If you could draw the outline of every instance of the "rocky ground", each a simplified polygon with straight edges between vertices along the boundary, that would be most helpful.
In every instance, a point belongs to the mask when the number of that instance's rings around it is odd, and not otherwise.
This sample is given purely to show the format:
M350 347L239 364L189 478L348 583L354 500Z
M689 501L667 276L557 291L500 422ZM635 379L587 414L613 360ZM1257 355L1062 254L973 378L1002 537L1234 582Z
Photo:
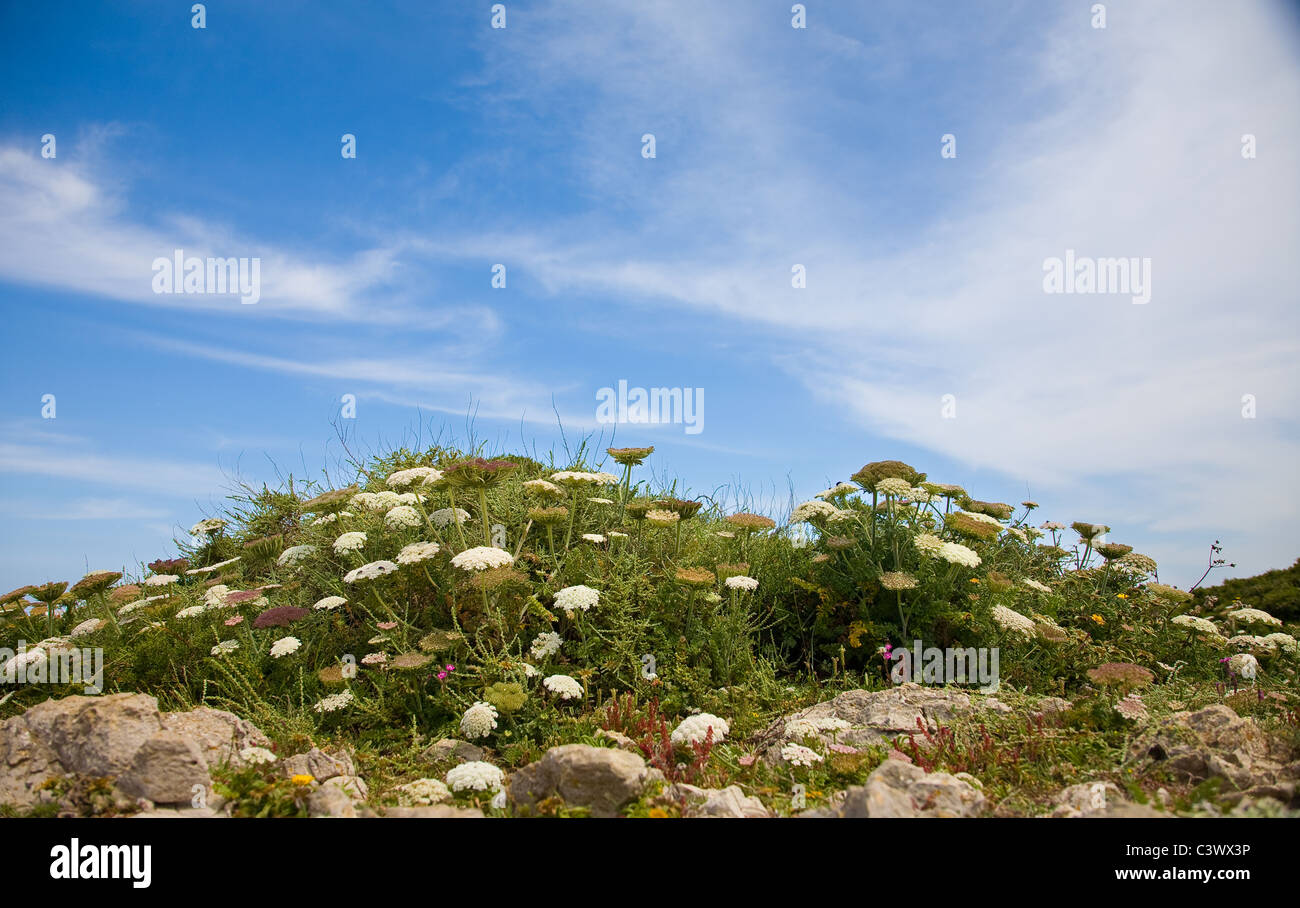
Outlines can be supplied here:
M155 698L140 693L48 700L0 724L0 802L10 814L102 815L142 817L220 817L255 814L231 779L252 778L245 770L267 771L298 795L291 799L300 816L465 817L554 813L558 807L605 818L624 814L751 818L791 815L810 817L973 817L1008 813L987 796L982 780L967 772L928 771L891 743L900 736L934 748L925 733L1014 710L1000 698L908 684L884 691L850 690L779 719L746 743L754 758L779 763L782 746L816 735L827 749L859 752L878 745L887 755L862 783L830 794L813 807L791 810L737 784L712 789L670 781L647 764L631 740L614 731L601 734L601 747L579 742L557 746L506 776L503 790L491 802L452 797L438 778L451 768L483 758L485 752L470 743L447 738L428 745L420 756L430 775L392 788L382 804L359 773L352 752L338 748L271 756L269 739L257 727L231 713L205 707L183 712L161 712ZM1069 785L1054 794L1040 814L1058 817L1212 815L1224 812L1300 812L1300 756L1224 704L1215 704L1155 721L1134 733L1123 765L1126 772L1149 775L1154 767L1172 788L1212 785L1214 796L1181 811L1163 786L1143 803L1099 769L1097 779ZM1040 716L1068 708L1066 701L1045 697L1034 704Z

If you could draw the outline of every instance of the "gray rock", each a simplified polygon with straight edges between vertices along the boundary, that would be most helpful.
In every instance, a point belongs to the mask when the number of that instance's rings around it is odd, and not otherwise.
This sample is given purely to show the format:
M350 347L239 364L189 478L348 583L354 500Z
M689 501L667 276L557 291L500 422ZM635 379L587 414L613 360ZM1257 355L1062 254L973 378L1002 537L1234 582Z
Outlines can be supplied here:
M332 754L313 747L310 751L292 756L279 762L280 772L287 777L295 775L310 775L318 782L324 782L340 776L355 776L356 772L354 764L350 755L342 751Z
M421 757L430 763L443 763L450 762L456 764L479 761L483 759L484 755L483 749L467 742L445 737L431 745L422 752Z
M765 818L773 816L758 797L745 796L739 786L734 785L721 789L705 789L682 783L667 787L662 796L671 801L685 804L683 816L694 817L737 818Z
M901 760L886 760L868 778L864 785L850 787L837 805L804 812L801 816L851 818L905 817L968 817L978 815L984 808L985 798L981 791L967 782L944 772L926 773L923 769Z
M155 698L141 694L116 694L104 696L71 696L45 702L0 723L0 803L26 810L50 798L40 789L47 780L72 776L113 779L125 795L162 804L191 804L195 785L202 785L211 798L210 769L247 746L265 746L270 743L255 726L227 712L205 708L184 712L160 713Z
M126 795L145 798L157 804L191 803L197 790L205 794L212 781L200 742L175 732L161 731L149 739L138 749L128 770L118 778L117 785Z
M569 744L551 748L541 759L515 772L509 779L509 794L512 801L524 812L531 811L539 801L557 796L569 805L589 808L593 816L604 817L616 816L623 807L642 796L648 783L655 778L641 757L622 750L578 744Z

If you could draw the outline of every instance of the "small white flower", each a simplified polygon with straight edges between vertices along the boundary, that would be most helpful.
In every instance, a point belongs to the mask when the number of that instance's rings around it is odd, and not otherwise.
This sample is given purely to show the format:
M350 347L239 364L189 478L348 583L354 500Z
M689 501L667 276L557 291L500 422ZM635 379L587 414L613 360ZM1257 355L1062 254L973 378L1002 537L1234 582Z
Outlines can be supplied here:
M585 541L596 544L600 544L608 541L604 535L591 533L589 534L582 534L581 538Z
M296 564L308 558L316 552L316 546L304 544L289 547L284 550L277 559L277 563L281 566L287 566Z
M569 675L557 674L544 678L542 683L545 688L558 696L563 700L580 699L583 695L583 689L580 683Z
M460 724L461 731L471 740L486 737L497 728L498 711L488 702L477 701L463 714Z
M445 508L433 511L429 515L430 519L437 528L441 529L447 527L454 521L457 523L463 523L471 517L470 513L457 507L454 511L450 508Z
M394 790L399 800L403 805L412 806L426 806L447 801L452 798L451 792L443 782L436 779L422 778L406 784L399 786Z
M177 612L174 617L180 619L186 619L199 616L205 612L205 606L201 605L190 606Z
M815 763L824 761L822 756L806 746L792 743L788 743L782 747L781 752L782 759L794 766L811 766Z
M535 659L543 659L559 651L562 641L560 634L553 632L543 632L538 635L531 645L530 651Z
M422 520L415 508L409 505L400 505L388 511L384 519L385 525L391 529L415 528L421 526Z
M739 575L729 577L724 581L724 585L728 588L745 592L752 592L758 588L759 583L756 579L746 576Z
M227 524L224 520L217 518L209 518L199 522L190 528L190 536L206 536L216 532L223 528Z
M259 764L268 764L276 762L277 758L273 752L263 747L250 746L244 748L239 751L239 756L244 762L256 765Z
M467 571L480 571L512 564L514 560L512 555L500 548L489 546L477 546L460 553L451 559L451 564L455 567Z
M1009 608L997 604L992 610L991 616L994 623L1004 630L1012 634L1028 638L1033 636L1036 628L1035 623L1027 617Z
M958 543L945 542L937 553L940 558L951 563L971 568L978 567L981 562L980 556L971 549Z
M240 645L238 641L232 639L222 641L212 648L210 654L215 657L220 656L227 655L239 649Z
M1259 668L1258 660L1252 654L1239 654L1231 657L1228 664L1230 668L1244 679L1252 681L1256 679Z
M382 560L368 563L350 571L343 578L345 583L351 584L360 581L370 580L398 571L397 565L390 561Z
M452 791L457 792L468 790L484 791L501 789L504 779L504 774L499 768L482 761L468 761L457 766L448 771L445 777L446 783Z
M405 565L415 564L433 558L440 550L440 546L434 542L416 542L403 547L396 558L397 563Z
M358 531L344 532L334 541L333 546L334 551L339 554L351 553L361 550L365 545L367 541L367 537L366 533Z
M162 575L154 575L143 580L142 584L146 586L168 586L177 582L181 579L178 575L164 574Z
M313 706L314 711L323 714L338 711L344 709L354 701L354 696L350 690L346 689L338 693L324 697Z
M1023 585L1040 593L1051 593L1052 591L1050 587L1033 579L1025 578L1022 582Z
M1246 623L1259 623L1269 625L1281 626L1282 622L1270 614L1261 610L1253 608L1241 608L1227 612L1229 618Z
M334 596L329 596L321 599L314 604L313 608L316 610L332 610L344 605L348 602L344 597Z
M576 585L559 590L555 595L555 604L557 608L571 615L576 611L586 612L595 607L599 601L599 591L584 585Z
M383 651L379 651L368 654L362 658L361 662L365 665L381 665L387 663L388 659L388 654Z
M301 641L295 637L289 636L278 640L271 646L270 655L274 658L280 658L297 652L301 646Z
M710 728L712 731L712 740L714 744L722 742L730 730L728 722L714 715L706 713L699 713L683 719L672 732L670 736L671 743L678 746L685 746L706 741Z
M1203 633L1216 636L1221 636L1217 627L1211 620L1197 616L1187 615L1183 615L1179 615L1171 619L1171 623L1185 627Z
M808 522L816 519L827 519L838 513L839 509L826 501L818 500L810 500L800 504L791 512L790 523Z
M91 618L79 624L71 630L70 636L74 638L91 634L100 629L105 623L104 619L95 618Z
M435 484L443 478L443 473L437 469L426 467L417 467L394 472L387 478L387 485L392 488L402 488L415 484L423 486L429 486Z

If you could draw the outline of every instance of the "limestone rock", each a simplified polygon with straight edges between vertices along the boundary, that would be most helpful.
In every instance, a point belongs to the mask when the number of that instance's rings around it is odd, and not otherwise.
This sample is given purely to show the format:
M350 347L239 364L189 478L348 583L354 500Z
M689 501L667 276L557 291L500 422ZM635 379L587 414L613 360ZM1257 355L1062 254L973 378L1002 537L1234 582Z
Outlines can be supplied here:
M850 787L837 805L806 811L800 816L852 818L903 817L968 817L978 815L984 808L985 798L981 791L967 782L943 772L927 773L921 768L900 760L886 760L868 778L864 785Z
M467 742L445 737L431 745L422 752L422 758L432 763L438 763L451 762L456 764L479 761L483 760L484 753L483 749Z
M617 815L622 808L643 795L646 785L655 778L640 756L622 750L578 744L569 744L551 748L541 759L515 772L509 779L509 796L518 807L525 811L531 810L539 801L557 796L570 806L589 807L593 816L608 817Z
M678 782L664 791L663 797L674 802L684 802L683 816L693 817L748 818L765 818L773 816L758 797L744 795L739 786L734 785L721 789L705 789Z

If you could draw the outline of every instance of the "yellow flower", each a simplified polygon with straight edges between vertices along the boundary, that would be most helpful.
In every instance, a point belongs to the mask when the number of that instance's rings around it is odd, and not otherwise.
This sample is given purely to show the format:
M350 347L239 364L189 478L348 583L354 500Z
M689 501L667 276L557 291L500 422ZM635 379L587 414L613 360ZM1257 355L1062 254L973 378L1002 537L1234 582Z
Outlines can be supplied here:
M667 812L660 808L651 808L648 815L651 818L667 818L668 816Z
M315 781L314 776L307 774L296 774L291 777L291 782L296 785L303 786L308 785L314 781Z
M970 583L977 584L980 582L978 578L971 578L969 581Z
M1105 620L1101 615L1097 614L1091 615L1091 619L1100 625L1105 625Z
M1125 599L1129 598L1127 594L1119 593L1121 594L1117 594L1117 598L1121 599Z

